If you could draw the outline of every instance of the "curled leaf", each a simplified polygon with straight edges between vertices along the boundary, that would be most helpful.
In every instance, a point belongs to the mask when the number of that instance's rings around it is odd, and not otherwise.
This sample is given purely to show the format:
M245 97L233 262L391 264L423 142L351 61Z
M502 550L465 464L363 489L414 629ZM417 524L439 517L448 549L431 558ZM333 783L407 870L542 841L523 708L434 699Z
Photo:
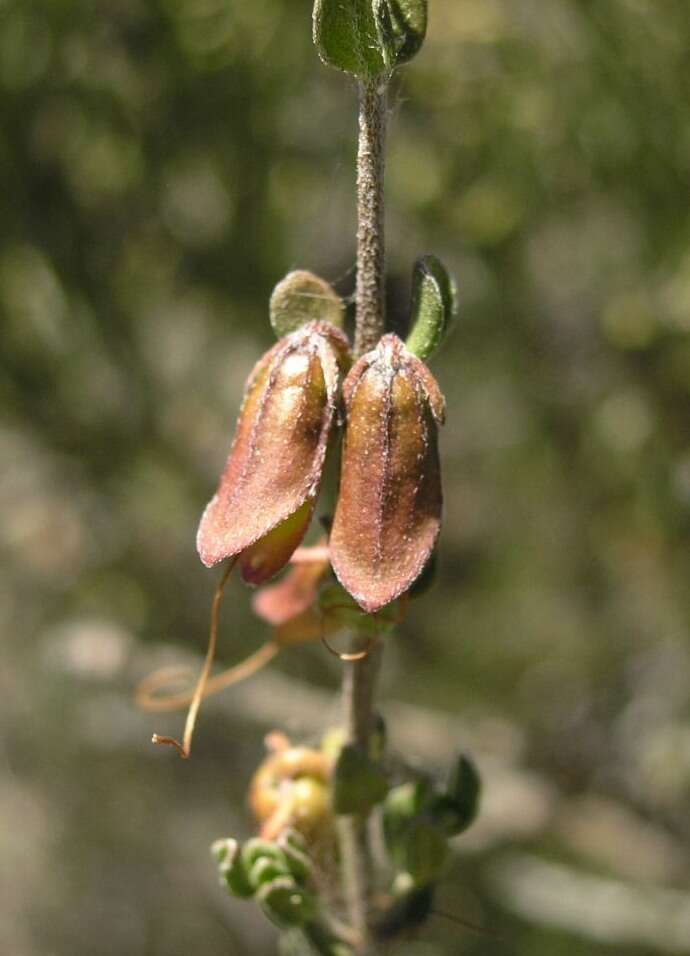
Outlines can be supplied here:
M340 490L329 544L333 569L342 585L365 611L372 614L407 591L428 563L440 530L442 497L436 426L444 420L444 400L435 380L424 364L410 353L396 335L385 335L375 350L362 357L351 370L344 385L347 421L342 460Z
M419 258L415 263L413 271L412 296L410 329L406 342L407 349L423 361L427 361L437 350L448 331L457 312L457 292L454 282L439 259L431 255Z
M342 372L348 361L348 344L344 334L324 321L309 323L276 344L257 364L248 382L233 444L217 491L204 512L197 535L197 547L202 561L208 568L226 558L244 554L240 563L244 578L255 585L267 580L285 564L306 530L318 493L329 434L333 423Z
M237 840L229 838L215 841L211 849L212 853L218 864L219 880L231 895L241 898L247 898L252 896L254 892L254 887L250 881Z
M266 916L281 929L304 925L315 918L318 912L318 904L313 894L305 888L298 885L291 877L286 876L277 878L261 886L256 895L256 899Z
M287 829L282 832L278 838L277 843L283 852L291 874L297 882L307 882L313 875L313 865L308 853L308 848L306 842L298 831Z

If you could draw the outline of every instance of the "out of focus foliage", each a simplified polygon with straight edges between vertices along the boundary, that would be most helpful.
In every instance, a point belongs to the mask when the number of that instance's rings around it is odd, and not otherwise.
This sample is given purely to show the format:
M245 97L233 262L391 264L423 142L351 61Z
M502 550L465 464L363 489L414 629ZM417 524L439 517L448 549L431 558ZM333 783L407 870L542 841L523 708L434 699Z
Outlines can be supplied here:
M393 94L388 175L391 316L402 329L412 261L420 252L436 252L458 277L462 320L434 368L448 398L449 423L444 432L446 511L438 588L415 604L410 620L387 647L384 693L418 708L409 728L392 742L423 764L468 742L449 738L459 716L487 784L482 826L443 887L438 906L500 931L501 940L468 932L439 915L404 950L406 956L690 953L690 913L687 903L690 777L690 206L690 8L685 0L434 0L425 49L402 75ZM192 659L204 644L213 579L193 551L196 524L224 460L244 377L271 337L266 307L273 284L292 267L310 268L352 291L354 92L345 79L321 65L310 42L310 0L0 0L0 521L3 743L0 950L24 956L176 956L275 952L271 931L220 895L207 846L221 832L248 833L243 792L262 751L261 677L243 711L210 706L203 714L191 763L152 750L147 736L166 727L133 710L131 689L157 663ZM284 653L273 668L283 687L338 684L338 663L312 645ZM235 583L224 623L224 660L236 660L263 637L245 592ZM298 706L283 716L289 730L315 733Z

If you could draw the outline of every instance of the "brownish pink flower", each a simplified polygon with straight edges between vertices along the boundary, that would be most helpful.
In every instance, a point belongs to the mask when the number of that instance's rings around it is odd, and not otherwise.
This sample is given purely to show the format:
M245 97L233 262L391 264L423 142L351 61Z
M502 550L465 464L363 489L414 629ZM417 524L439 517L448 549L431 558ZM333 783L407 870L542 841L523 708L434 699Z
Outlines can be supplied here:
M342 375L349 365L349 347L345 335L327 322L310 322L278 342L256 365L247 383L233 444L217 491L203 514L197 536L197 547L202 561L208 568L228 557L238 557L243 580L256 585L268 580L286 564L307 530L319 490L326 449L336 410Z
M444 419L445 403L437 383L425 364L410 353L395 334L384 335L377 347L356 362L344 383L346 422L339 495L329 544L332 566L340 582L365 611L372 614L407 591L420 574L430 558L440 530L442 499L437 429Z

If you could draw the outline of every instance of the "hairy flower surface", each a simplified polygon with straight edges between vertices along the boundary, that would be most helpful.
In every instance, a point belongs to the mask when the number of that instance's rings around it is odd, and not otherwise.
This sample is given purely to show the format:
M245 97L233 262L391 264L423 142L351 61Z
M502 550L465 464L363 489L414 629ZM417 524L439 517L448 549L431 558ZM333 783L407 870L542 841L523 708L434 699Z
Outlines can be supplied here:
M333 568L342 585L368 614L375 612L408 590L428 562L440 531L442 500L437 428L444 420L445 402L436 381L423 362L411 354L396 335L388 334L353 366L344 384L347 423L342 458L340 490L329 545Z
M217 491L202 516L196 543L201 560L208 568L228 557L239 556L241 574L247 583L260 584L279 572L305 535L319 490L324 459L338 399L342 375L349 363L348 343L344 334L327 322L310 322L280 341L257 363L248 381L232 447Z

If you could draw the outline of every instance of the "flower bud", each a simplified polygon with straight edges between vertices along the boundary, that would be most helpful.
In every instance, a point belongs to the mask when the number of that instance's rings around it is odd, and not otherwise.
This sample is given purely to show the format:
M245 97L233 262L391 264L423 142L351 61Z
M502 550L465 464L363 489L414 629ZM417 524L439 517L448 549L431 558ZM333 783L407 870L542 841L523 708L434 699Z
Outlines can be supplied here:
M286 860L279 860L264 856L255 861L248 873L249 881L252 886L257 889L262 885L278 877L291 876Z
M304 925L316 917L318 909L316 900L313 894L306 889L297 885L291 877L279 877L262 885L256 894L256 898L261 908L269 919L279 927L284 928Z
M430 558L440 530L442 498L437 436L437 426L443 422L445 401L434 378L423 363L410 353L397 336L390 334L383 337L376 349L362 357L353 367L344 384L347 424L342 458L340 490L329 544L333 568L340 582L365 611L372 614L407 591L420 574Z
M333 423L342 370L348 365L348 343L344 334L326 322L310 322L278 342L257 364L248 381L233 443L217 492L203 513L197 536L197 546L202 562L209 567L229 557L240 556L240 570L245 581L257 585L270 578L283 567L306 533L318 492L329 435Z
M313 866L308 854L308 848L306 842L298 831L291 829L282 831L276 842L283 852L291 875L299 882L304 882L310 879L313 873Z
M267 838L274 839L286 828L292 828L304 835L312 836L331 823L331 812L328 787L331 773L331 761L324 753L311 748L289 746L268 756L257 769L250 784L249 803L254 816L261 825L261 832Z
M239 898L247 898L253 895L254 888L250 882L239 844L235 839L230 838L215 841L211 849L218 864L219 876L221 884L226 887L229 893Z

